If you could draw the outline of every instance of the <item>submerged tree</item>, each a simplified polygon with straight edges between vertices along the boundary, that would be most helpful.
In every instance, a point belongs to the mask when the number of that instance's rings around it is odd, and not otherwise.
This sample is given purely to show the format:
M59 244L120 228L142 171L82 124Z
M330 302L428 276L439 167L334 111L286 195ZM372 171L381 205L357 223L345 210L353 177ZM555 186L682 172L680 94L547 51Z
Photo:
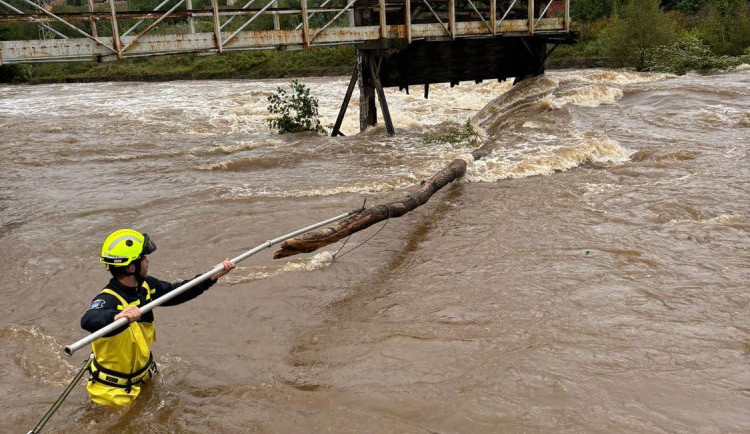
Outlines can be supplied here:
M268 97L269 104L268 109L270 113L277 116L268 119L269 127L276 129L280 134L301 132L306 131L312 131L318 133L325 133L325 129L322 127L318 118L318 100L310 95L310 89L296 80L296 79L291 82L292 93L288 93L285 89L278 87L276 93Z
M630 0L614 13L602 33L605 50L616 64L635 66L639 71L646 67L654 48L672 43L676 36L675 25L667 15L660 9L659 0Z

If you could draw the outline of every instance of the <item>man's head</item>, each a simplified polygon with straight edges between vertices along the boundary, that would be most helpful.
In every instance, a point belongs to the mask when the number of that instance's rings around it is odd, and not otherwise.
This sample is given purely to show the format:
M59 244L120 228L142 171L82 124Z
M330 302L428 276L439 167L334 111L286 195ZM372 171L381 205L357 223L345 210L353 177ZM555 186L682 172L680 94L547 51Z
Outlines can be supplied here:
M115 277L136 275L136 277L145 278L148 268L148 260L145 256L156 251L156 246L147 234L130 229L120 229L110 234L105 240L102 246L100 260L111 273Z

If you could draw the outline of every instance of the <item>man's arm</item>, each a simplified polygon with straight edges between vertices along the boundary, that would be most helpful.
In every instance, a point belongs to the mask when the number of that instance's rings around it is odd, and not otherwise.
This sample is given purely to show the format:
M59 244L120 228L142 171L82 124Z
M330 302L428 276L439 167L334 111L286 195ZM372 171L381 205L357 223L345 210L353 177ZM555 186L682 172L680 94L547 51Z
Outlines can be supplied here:
M223 268L223 270L205 281L188 290L166 302L161 306L171 306L183 303L197 297L209 288L222 276L233 270L235 266L228 258L214 268ZM172 283L167 282L148 276L146 280L150 287L155 291L151 299L156 299L163 296L168 293L190 281L188 280ZM199 274L194 277L199 277Z
M92 333L97 331L103 327L111 324L118 313L117 308L119 301L112 295L104 293L99 293L92 301L89 308L85 313L81 319L81 327L88 332ZM123 330L120 329L106 336L112 336Z

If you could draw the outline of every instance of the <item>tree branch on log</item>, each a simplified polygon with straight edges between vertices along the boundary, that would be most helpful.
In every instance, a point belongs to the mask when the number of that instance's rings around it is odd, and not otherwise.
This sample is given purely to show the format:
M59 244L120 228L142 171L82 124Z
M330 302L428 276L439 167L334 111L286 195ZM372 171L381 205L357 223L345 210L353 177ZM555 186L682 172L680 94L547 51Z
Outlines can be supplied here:
M303 253L308 253L335 242L351 234L362 230L374 224L387 219L399 217L427 202L433 194L449 183L459 178L465 174L467 163L461 159L455 159L448 166L437 173L427 181L423 181L419 189L402 200L371 207L327 227L315 230L283 242L279 250L275 252L273 258L277 259ZM487 154L480 151L476 151L472 155L476 161Z

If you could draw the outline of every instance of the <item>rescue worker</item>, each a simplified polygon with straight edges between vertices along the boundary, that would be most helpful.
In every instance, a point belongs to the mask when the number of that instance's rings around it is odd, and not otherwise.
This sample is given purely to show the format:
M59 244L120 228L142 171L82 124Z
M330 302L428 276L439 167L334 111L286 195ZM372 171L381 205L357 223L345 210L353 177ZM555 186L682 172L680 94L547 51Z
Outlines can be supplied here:
M156 337L153 310L142 315L139 307L166 294L188 281L170 283L148 276L149 261L147 256L156 250L156 246L147 234L129 229L120 229L107 236L102 247L100 260L113 276L108 284L94 299L81 320L81 327L91 333L123 317L128 318L129 324L91 343L94 359L90 369L91 377L87 385L88 392L93 402L100 405L120 407L131 404L139 394L143 383L149 381L156 372L156 366L150 349ZM200 284L166 302L162 306L177 305L197 297L213 285L220 278L236 266L228 259L215 267L223 270Z

